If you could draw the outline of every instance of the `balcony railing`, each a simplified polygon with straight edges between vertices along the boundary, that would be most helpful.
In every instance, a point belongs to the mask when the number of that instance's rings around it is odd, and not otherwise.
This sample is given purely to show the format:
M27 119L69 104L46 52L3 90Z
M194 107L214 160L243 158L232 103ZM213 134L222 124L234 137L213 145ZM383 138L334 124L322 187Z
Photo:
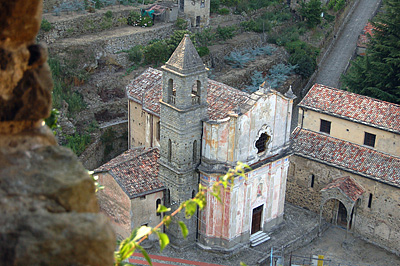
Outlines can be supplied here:
M192 105L199 104L200 102L200 97L197 95L193 95L192 93Z
M176 96L174 95L170 95L169 99L169 103L174 104L175 104L176 100L175 102Z

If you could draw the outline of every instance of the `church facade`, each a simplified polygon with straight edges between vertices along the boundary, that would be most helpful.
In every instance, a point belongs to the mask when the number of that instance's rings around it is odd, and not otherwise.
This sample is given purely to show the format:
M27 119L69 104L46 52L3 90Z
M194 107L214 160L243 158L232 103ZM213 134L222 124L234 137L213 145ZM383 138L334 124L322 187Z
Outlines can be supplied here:
M206 69L188 35L181 42L167 63L159 70L149 68L128 85L127 90L129 101L129 147L136 150L140 146L149 149L159 149L158 167L146 168L142 171L152 171L151 175L147 173L143 176L157 176L163 185L164 191L163 203L174 210L184 201L191 198L197 193L199 184L209 187L239 161L249 165L252 169L246 172L246 178L236 178L230 189L221 194L222 204L208 194L206 207L189 220L184 219L183 215L176 217L185 222L189 230L189 236L184 240L177 224L172 223L167 230L172 244L176 246L187 246L196 243L203 248L229 252L243 244L249 244L253 234L270 231L283 221L286 181L289 165L289 144L291 117L294 96L290 89L285 96L264 84L252 95L221 83L208 79ZM141 168L140 164L131 166Z

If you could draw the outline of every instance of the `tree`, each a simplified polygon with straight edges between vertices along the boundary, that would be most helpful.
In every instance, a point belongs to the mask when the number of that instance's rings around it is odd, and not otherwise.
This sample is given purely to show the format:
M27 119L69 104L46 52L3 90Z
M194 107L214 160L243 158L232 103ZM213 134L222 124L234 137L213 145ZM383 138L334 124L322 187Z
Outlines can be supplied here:
M357 58L352 64L347 74L342 77L343 86L346 90L360 94L400 104L400 16L398 15L400 11L400 1L394 0L384 0L384 12L380 13L372 23L375 29L373 35L367 48L365 57Z
M302 1L301 6L299 11L301 16L306 19L307 26L310 28L314 28L316 26L321 23L322 18L321 17L322 9L320 0L311 0L307 3L303 2Z

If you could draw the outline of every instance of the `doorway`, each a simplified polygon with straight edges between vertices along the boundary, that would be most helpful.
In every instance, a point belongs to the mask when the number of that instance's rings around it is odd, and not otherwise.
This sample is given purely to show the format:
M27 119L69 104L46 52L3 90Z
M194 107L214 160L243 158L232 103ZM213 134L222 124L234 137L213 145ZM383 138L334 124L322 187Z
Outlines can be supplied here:
M179 3L179 10L183 12L184 10L184 0L180 0Z
M253 234L261 230L261 225L262 215L263 205L262 205L254 209L253 210L252 221L251 234Z

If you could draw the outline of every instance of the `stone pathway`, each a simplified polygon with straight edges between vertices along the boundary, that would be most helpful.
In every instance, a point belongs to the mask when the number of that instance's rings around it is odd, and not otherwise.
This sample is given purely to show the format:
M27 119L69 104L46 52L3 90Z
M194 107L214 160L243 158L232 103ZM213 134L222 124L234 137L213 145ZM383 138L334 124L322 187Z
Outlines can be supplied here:
M196 246L187 249L183 251L175 249L169 246L160 254L158 245L147 250L150 255L162 256L171 259L179 258L183 260L194 262L202 262L210 264L227 265L231 266L236 265L240 265L240 262L244 262L249 266L254 265L258 265L258 262L268 257L270 253L271 247L275 248L289 245L287 251L291 247L295 247L296 243L302 246L312 241L316 236L319 218L317 214L295 206L290 204L285 204L285 209L284 224L277 230L270 234L271 240L252 248L247 245L243 245L240 250L233 254L223 254L210 252L202 250ZM166 265L193 265L199 264L180 264L164 260L156 262ZM139 258L131 258L137 260ZM205 266L208 264L201 264Z
M343 29L341 33L337 38L336 43L327 57L322 63L314 83L318 83L332 87L338 87L340 78L353 54L355 50L358 37L368 20L372 18L379 6L382 0L360 0L349 20Z

